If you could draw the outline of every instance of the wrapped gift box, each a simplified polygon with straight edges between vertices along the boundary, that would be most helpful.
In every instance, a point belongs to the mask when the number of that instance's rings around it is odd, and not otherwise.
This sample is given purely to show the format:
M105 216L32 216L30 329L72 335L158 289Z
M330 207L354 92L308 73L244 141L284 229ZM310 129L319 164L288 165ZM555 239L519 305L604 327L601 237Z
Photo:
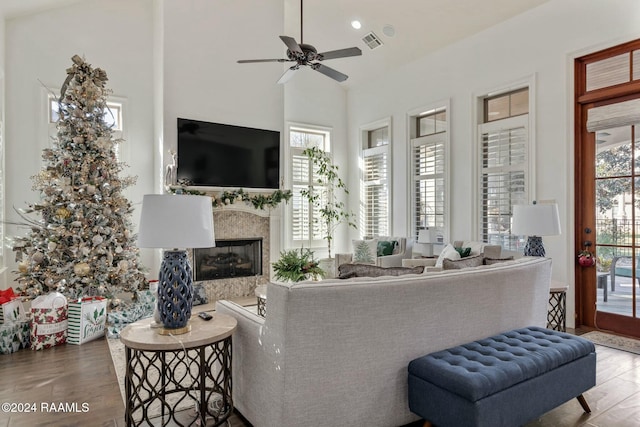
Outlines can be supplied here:
M107 315L107 325L106 332L108 338L118 338L121 330L129 324L144 318L152 316L154 312L156 304L156 293L146 290L136 292L133 303L125 305L120 309L110 311Z
M0 324L0 354L9 354L25 348L29 348L30 344L30 328L28 319L23 321L9 322L8 323Z

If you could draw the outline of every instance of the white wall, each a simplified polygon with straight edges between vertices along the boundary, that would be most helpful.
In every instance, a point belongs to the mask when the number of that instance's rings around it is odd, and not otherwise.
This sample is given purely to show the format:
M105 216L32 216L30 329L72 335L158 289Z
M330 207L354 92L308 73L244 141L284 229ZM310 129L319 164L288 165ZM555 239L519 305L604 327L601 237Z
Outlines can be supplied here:
M126 142L121 146L124 158L130 166L125 174L138 176L137 184L127 190L126 196L134 203L141 203L142 195L153 191L153 134L153 76L152 47L153 25L152 0L112 0L108 2L100 1L89 1L32 15L15 18L6 22L6 105L10 106L6 111L6 191L7 221L19 219L11 207L21 208L38 200L39 195L31 190L31 179L41 168L41 150L49 146L41 81L46 86L59 89L66 78L66 69L72 64L71 58L75 53L83 56L95 67L103 68L109 76L108 86L115 96L125 98ZM9 225L6 230L6 236L20 235L26 231ZM6 250L9 271L15 269L13 252ZM132 219L136 222L140 213L135 212Z
M277 36L283 31L283 0L251 1L239 2L231 0L210 1L206 0L164 0L164 138L165 158L169 148L176 148L176 119L180 117L228 124L283 131L283 86L275 84L283 70L282 65L277 63L255 64L236 64L238 59L270 58L283 53L283 44Z
M547 254L554 259L553 279L571 285L568 297L568 323L573 327L574 299L573 267L575 262L573 219L573 57L639 37L640 2L629 0L588 1L574 0L553 0L535 9L406 66L380 80L362 85L349 91L348 100L349 137L349 157L357 157L358 126L388 116L393 116L393 202L394 210L393 233L406 232L409 228L409 175L396 172L406 170L408 151L406 117L408 111L441 99L451 98L451 236L454 240L477 238L473 224L474 184L473 168L474 132L473 104L475 97L525 78L534 78L536 99L535 116L536 175L534 199L557 199L561 213L562 236L544 237ZM348 177L353 185L358 181L357 171L352 162ZM357 194L350 199L353 206L357 206Z
M284 108L285 120L290 123L314 125L331 128L331 150L340 173L341 178L346 179L346 174L352 162L347 159L348 151L346 101L346 92L343 87L331 79L309 68L305 67L297 71L285 86L285 99ZM349 232L346 226L341 225L336 232L332 244L332 254L344 252L351 252L351 244ZM327 256L326 246L314 248L315 258L322 258ZM358 193L358 186L351 187L352 192Z

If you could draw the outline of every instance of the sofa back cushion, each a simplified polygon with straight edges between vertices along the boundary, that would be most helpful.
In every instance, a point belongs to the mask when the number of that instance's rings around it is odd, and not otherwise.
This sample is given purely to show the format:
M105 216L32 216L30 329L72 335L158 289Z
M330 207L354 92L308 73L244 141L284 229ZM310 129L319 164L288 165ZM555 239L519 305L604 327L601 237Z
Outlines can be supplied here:
M338 267L339 273L338 279L346 279L354 277L370 277L393 276L398 276L406 274L422 274L424 270L424 266L410 267L379 267L374 265L362 264L343 264Z
M483 257L480 255L473 255L471 256L465 257L458 260L444 259L442 266L444 270L455 269L460 269L472 267L477 267L483 265Z

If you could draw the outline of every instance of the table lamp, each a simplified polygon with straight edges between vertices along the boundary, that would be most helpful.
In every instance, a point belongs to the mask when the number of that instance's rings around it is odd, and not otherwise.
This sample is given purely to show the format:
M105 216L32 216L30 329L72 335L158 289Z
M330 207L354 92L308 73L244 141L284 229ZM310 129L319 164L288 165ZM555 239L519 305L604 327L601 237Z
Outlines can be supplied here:
M428 228L426 229L419 230L417 243L421 247L420 251L423 256L433 256L433 244L436 243L436 238L434 230ZM426 251L424 248L427 247Z
M542 236L558 235L561 233L558 209L558 205L554 203L544 204L538 204L535 202L531 205L513 205L513 215L512 234L517 235L527 235L528 239L524 249L524 256L540 256L544 257L546 254L542 241Z
M159 330L159 334L181 334L190 331L189 321L191 314L193 298L193 285L192 272L186 249L191 248L215 247L212 206L211 198L207 196L185 195L145 195L143 200L138 239L138 246L142 248L165 248L161 265L158 278L158 308L161 322L164 328Z

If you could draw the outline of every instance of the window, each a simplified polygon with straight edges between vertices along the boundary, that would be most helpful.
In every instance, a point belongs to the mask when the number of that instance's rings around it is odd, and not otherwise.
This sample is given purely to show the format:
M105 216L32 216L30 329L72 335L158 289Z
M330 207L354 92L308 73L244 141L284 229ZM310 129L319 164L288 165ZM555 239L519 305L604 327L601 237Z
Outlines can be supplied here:
M525 88L482 99L484 123L480 124L478 129L480 150L480 217L481 239L492 244L498 244L508 250L517 250L524 241L511 233L513 209L513 204L528 204L530 191L529 184L530 139L529 132L529 89Z
M447 106L441 106L422 112L410 118L414 125L412 133L414 137L411 141L411 147L412 195L413 206L412 233L413 238L417 239L419 231L427 228L436 229L439 235L444 235L448 226L447 212L448 192L448 152L449 148Z
M124 137L123 110L124 100L117 99L109 100L108 99L104 119L107 125L110 126L113 132L113 138L116 140L125 138ZM50 138L55 138L57 135L57 128L56 126L59 119L59 111L58 98L51 93L47 92L48 134ZM115 145L116 154L119 158L122 156L120 144Z
M304 196L300 192L307 189L312 183L321 195L322 191L314 181L312 163L302 152L307 148L315 147L329 152L330 144L330 130L304 126L290 126L288 131L289 143L289 164L287 180L290 184L293 194L292 200L289 204L289 224L288 229L290 233L289 240L293 247L318 247L324 245L323 234L324 236L322 221L315 221L319 214Z
M363 236L372 237L386 236L390 235L390 130L390 119L368 125L361 128L362 142L362 169L361 186L360 229Z

